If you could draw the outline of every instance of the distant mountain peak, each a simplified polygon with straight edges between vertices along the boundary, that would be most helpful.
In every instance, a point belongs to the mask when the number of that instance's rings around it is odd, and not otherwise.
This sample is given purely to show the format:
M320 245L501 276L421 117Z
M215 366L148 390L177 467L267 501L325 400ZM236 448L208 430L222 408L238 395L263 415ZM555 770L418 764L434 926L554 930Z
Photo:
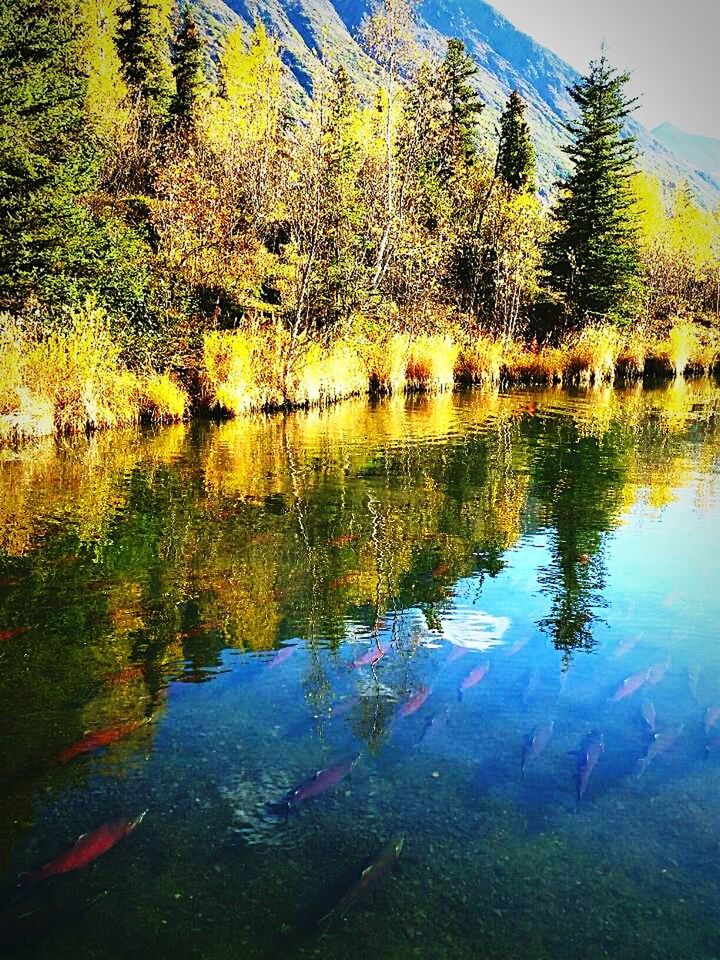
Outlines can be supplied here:
M688 133L670 122L666 122L654 128L652 132L654 137L661 143L686 162L693 170L697 171L704 177L709 177L711 182L720 183L720 140L702 135Z

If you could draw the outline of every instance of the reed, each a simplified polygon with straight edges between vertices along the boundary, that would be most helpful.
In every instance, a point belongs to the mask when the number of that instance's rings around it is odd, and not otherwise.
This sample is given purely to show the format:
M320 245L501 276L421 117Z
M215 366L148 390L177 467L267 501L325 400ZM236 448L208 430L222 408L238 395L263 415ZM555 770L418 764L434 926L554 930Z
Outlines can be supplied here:
M563 355L563 380L583 384L610 382L614 379L617 361L621 350L621 337L617 328L609 324L588 326L579 333L568 336L560 348Z
M182 419L189 400L183 389L167 374L140 377L124 365L104 313L91 305L69 313L45 335L31 322L24 324L6 317L0 318L0 439L19 439L92 430L136 422L145 416L162 421Z
M507 351L506 344L501 340L492 338L481 334L462 347L459 354L455 370L456 377L460 382L470 384L488 384L500 382L507 359Z
M423 335L413 338L410 343L409 356L406 369L406 389L426 391L434 393L452 390L455 380L455 368L459 353L459 348L450 334L436 335Z

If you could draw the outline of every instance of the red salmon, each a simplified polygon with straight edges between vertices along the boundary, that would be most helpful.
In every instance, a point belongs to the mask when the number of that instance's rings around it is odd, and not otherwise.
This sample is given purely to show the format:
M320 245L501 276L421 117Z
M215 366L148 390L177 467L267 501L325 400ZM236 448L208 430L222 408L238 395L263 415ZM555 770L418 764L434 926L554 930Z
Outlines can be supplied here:
M24 626L26 627L13 627L0 630L0 641L7 641L12 639L29 631L30 627Z
M325 793L334 787L350 773L359 759L359 755L328 768L318 771L287 794L280 802L268 804L269 809L275 812L287 813L301 804Z
M56 859L48 863L35 873L31 874L27 882L34 884L79 869L83 869L114 847L117 843L132 832L141 822L147 811L145 811L132 821L121 819L104 824L88 834L81 835L71 849Z
M353 534L347 534L341 535L329 541L327 545L334 547L342 547L351 543L357 540L359 535L357 533Z
M138 664L134 665L130 665L117 673L109 676L105 682L108 686L118 686L125 685L137 679L143 678L146 674L147 670L147 665L143 664Z
M525 647L528 642L529 638L528 637L524 637L519 639L507 650L506 655L507 657L511 657L517 654L521 650Z
M633 694L646 683L649 671L645 670L629 676L624 679L611 698L613 702L618 702Z
M655 685L661 681L670 667L670 660L659 662L650 667L647 672L647 683L651 685Z
M637 639L632 638L624 641L617 647L612 656L613 660L621 659L623 657L633 649L637 644Z
M431 692L429 687L423 685L413 697L404 703L397 709L397 718L407 717L418 711L426 701Z
M602 733L593 730L585 739L578 753L576 772L576 792L578 805L585 794L590 777L604 750L604 739Z
M717 724L720 719L720 706L710 706L705 713L704 726L705 733L707 736L710 732Z
M541 755L548 745L552 737L554 728L554 720L549 720L541 723L536 726L531 733L526 736L523 746L521 758L521 775L524 776L527 765L534 759Z
M646 700L641 707L641 717L646 726L648 731L651 735L655 735L656 731L656 712L655 707L652 701Z
M372 666L378 662L389 650L389 646L383 647L379 645L373 645L362 655L355 659L352 664L353 669L363 666Z
M677 725L654 734L644 757L639 760L637 766L637 777L641 776L645 771L653 760L664 753L672 747L682 733L685 725L681 723Z
M286 646L277 652L267 665L267 669L272 669L280 665L292 656L297 649L297 646Z
M455 646L453 650L448 657L446 662L449 664L455 662L463 657L469 653L468 649L460 646Z
M460 698L464 692L478 684L485 678L489 671L490 667L489 661L484 661L480 666L472 670L461 682L458 692Z
M55 761L56 764L65 764L76 757L84 754L90 753L123 739L135 731L140 727L148 723L148 718L138 721L133 721L117 725L90 733L79 741L64 750Z

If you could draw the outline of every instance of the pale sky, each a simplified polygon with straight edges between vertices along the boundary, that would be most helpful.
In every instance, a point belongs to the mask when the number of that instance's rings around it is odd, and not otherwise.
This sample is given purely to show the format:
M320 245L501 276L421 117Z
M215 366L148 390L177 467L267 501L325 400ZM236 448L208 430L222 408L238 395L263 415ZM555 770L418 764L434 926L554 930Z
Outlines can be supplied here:
M644 95L636 117L650 129L667 120L688 132L720 138L720 0L488 0L518 27L584 73L591 58L597 57L603 39L607 45L608 58L615 67L633 71L632 95Z

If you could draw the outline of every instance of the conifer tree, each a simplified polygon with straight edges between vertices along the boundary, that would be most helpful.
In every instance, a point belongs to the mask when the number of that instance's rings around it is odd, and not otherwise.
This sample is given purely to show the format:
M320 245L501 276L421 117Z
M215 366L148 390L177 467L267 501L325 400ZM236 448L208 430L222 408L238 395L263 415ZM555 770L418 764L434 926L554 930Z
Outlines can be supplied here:
M118 12L120 24L117 39L117 46L123 69L124 77L132 93L137 97L142 121L146 124L166 122L172 98L172 72L169 55L170 22L168 13L158 0L128 0Z
M204 44L191 8L186 4L181 11L178 28L172 46L173 73L175 84L175 90L171 105L171 114L180 126L191 129L194 124L196 106L205 82Z
M508 99L505 109L500 118L500 136L497 163L498 174L504 182L514 190L533 190L535 186L536 162L535 150L525 116L525 104L517 90L513 90Z
M75 198L91 184L95 168L93 147L84 113L87 79L82 66L79 25L74 5L68 0L18 0L0 5L0 308L20 306L29 292L36 291L39 284L51 281L57 272L57 261L64 261L63 252L86 218Z
M635 159L634 138L624 134L625 123L635 104L623 92L630 75L617 73L603 57L591 64L589 74L569 89L570 95L580 109L580 120L567 126L573 140L566 151L572 162L573 168L554 212L556 231L548 246L546 261L552 288L564 295L571 323L575 325L590 317L627 316L632 311L639 282L639 243L633 215L634 200L631 188Z
M441 81L443 92L448 103L447 134L445 153L445 170L447 175L451 175L463 166L468 166L475 157L477 148L475 135L478 118L484 108L483 102L469 81L477 74L477 67L473 59L467 52L463 40L452 38L448 42L446 55L441 68Z

